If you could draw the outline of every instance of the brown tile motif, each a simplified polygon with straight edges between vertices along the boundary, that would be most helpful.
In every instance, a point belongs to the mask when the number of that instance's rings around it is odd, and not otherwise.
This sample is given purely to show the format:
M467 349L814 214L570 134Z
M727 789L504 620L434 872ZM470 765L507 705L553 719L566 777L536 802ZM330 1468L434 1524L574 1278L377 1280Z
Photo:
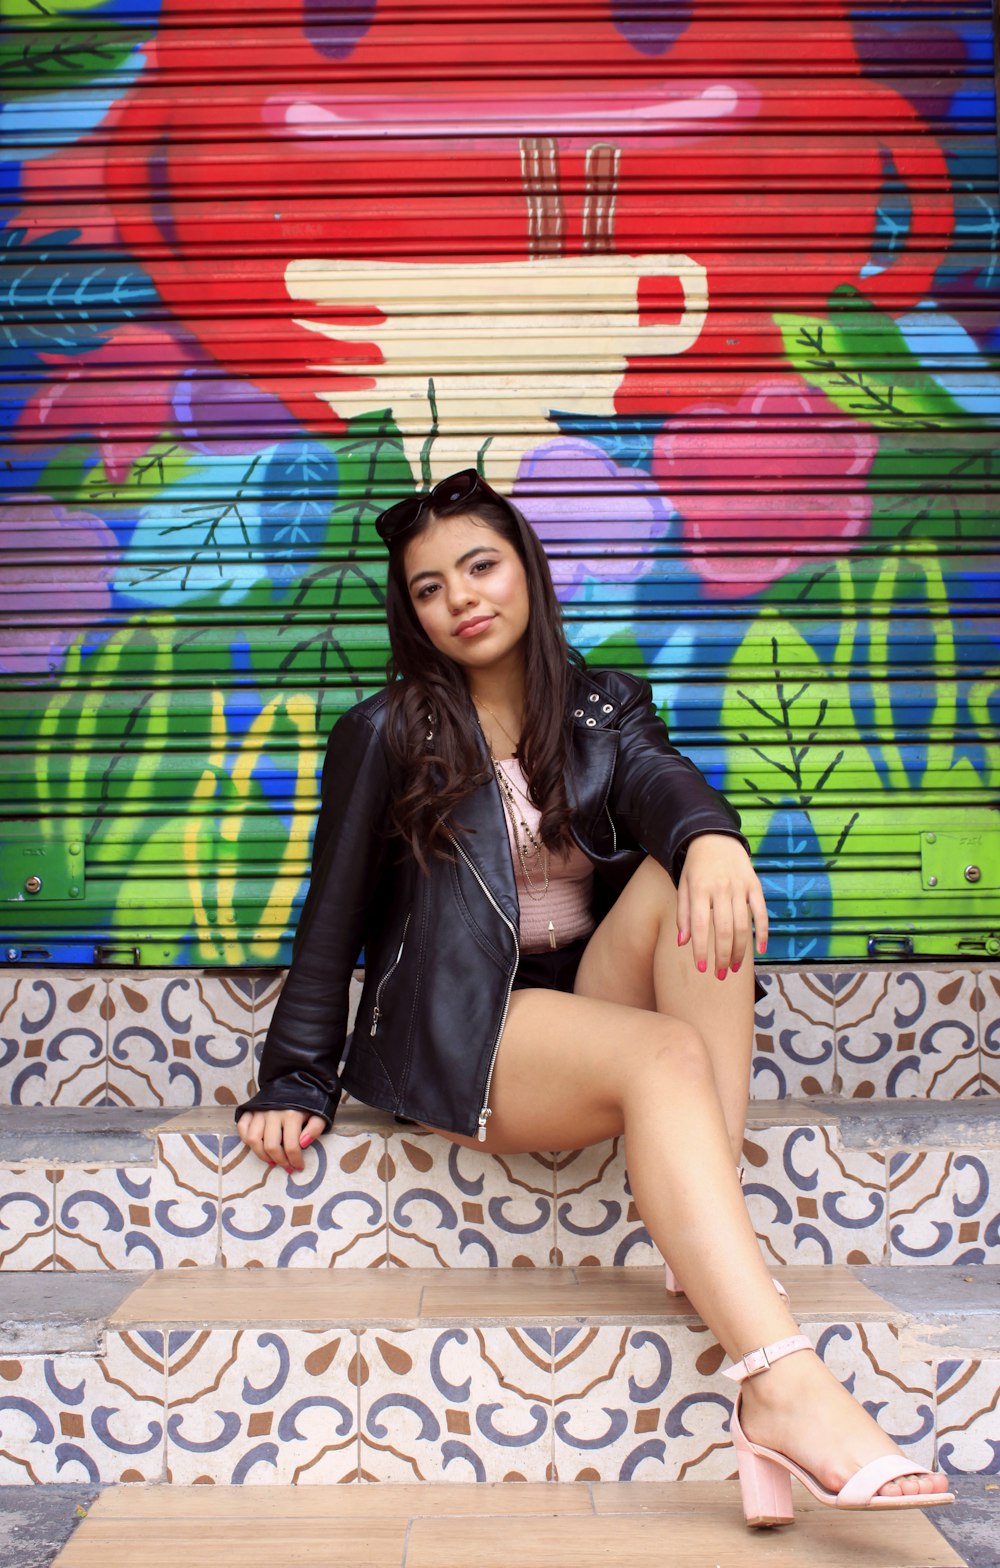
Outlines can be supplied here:
M108 1092L114 1104L145 1106L237 1105L253 1091L252 1052L254 1001L245 986L222 974L192 971L110 976L108 991L109 1029Z
M838 1092L847 1098L923 1098L952 1099L980 1092L979 1014L981 1010L978 975L966 969L906 968L896 966L856 972L836 971L836 1067Z
M221 1260L228 1267L327 1268L338 1265L356 1268L387 1263L386 1205L386 1142L382 1134L339 1132L335 1128L305 1151L304 1171L290 1175L278 1167L268 1168L234 1134L222 1137Z
M162 1332L154 1331L110 1336L103 1356L29 1357L0 1361L4 1392L0 1421L0 1484L33 1484L53 1482L130 1482L162 1480L164 1459Z
M835 1125L761 1127L747 1133L744 1142L744 1196L768 1262L780 1264L822 1263L875 1264L887 1261L886 1163L882 1153L843 1147Z
M827 1095L833 1092L834 1070L834 1001L827 971L789 968L759 973L767 994L756 1005L751 1084L752 1099L781 1099L791 1096Z
M85 1106L105 1103L107 1087L106 981L101 974L14 970L0 975L0 1102L15 1105Z
M0 1270L13 1271L48 1269L53 1267L54 1238L53 1203L53 1171L36 1166L24 1167L0 1167Z
M545 1481L551 1466L552 1336L545 1326L461 1327L365 1331L358 1337L362 1479L376 1481Z
M622 1265L646 1267L663 1262L642 1221L633 1199L625 1165L623 1138L555 1156L556 1209L556 1261L567 1266L603 1266Z
M195 1135L165 1134L159 1138L159 1158L151 1165L92 1167L67 1166L55 1174L55 1267L72 1270L201 1267L214 1267L218 1253L219 1136L213 1134Z
M982 1088L985 1093L1000 1094L1000 969L994 967L980 972L976 977L976 984L972 994L972 1002L979 1019L981 1067L983 1077Z
M406 1127L389 1140L385 1152L389 1225L389 1262L407 1267L548 1267L553 1263L555 1242L553 1157L549 1155L495 1156L449 1143L437 1136Z
M168 1379L167 1478L172 1484L275 1485L342 1482L356 1479L358 1463L356 1341L353 1331L332 1327L321 1329L173 1329L166 1334L166 1363Z
M937 1464L949 1474L1000 1474L1000 1360L951 1359L939 1362L937 1370Z
M925 1150L899 1151L891 1156L889 1231L892 1263L976 1264L1000 1262L1000 1150L994 1148L963 1151Z

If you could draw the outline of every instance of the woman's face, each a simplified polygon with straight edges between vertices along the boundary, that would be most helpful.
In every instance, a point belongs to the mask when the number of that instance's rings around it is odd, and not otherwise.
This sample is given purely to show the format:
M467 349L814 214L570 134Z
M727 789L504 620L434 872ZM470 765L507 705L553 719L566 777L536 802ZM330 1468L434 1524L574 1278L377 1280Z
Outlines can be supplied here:
M469 674L492 667L518 651L528 625L530 609L526 572L517 551L496 531L471 513L435 520L404 547L404 574L414 611L429 640L441 653L463 666Z

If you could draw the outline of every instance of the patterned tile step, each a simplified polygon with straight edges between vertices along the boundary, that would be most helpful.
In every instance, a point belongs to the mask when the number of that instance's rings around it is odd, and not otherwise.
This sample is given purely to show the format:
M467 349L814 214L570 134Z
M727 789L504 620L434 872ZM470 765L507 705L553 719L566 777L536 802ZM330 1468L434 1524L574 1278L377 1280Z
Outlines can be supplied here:
M0 1363L6 1388L0 1416L0 1484L88 1480L273 1484L372 1481L720 1480L733 1475L732 1453L725 1435L732 1389L718 1374L726 1358L708 1328L682 1303L665 1303L654 1271L597 1270L402 1272L361 1269L293 1276L273 1270L153 1272L107 1314L103 1354L15 1356ZM910 1351L901 1334L901 1314L844 1269L789 1270L795 1313L828 1363L864 1399L917 1462L931 1462L937 1443L939 1408L947 1413L948 1460L956 1470L993 1452L997 1362L959 1368Z
M217 1568L221 1550L250 1534L256 1560L323 1564L333 1568L500 1568L604 1568L612 1562L635 1568L705 1568L756 1568L768 1561L791 1568L943 1568L963 1568L963 1559L939 1534L936 1514L911 1511L886 1517L833 1514L797 1488L795 1529L770 1538L745 1528L735 1482L686 1479L682 1482L499 1484L471 1488L453 1484L337 1487L320 1485L294 1490L213 1488L208 1486L116 1487L102 1492L52 1568L176 1568Z
M236 1105L254 1091L256 1066L285 971L135 970L110 969L77 971L10 967L0 972L0 1099L13 1104L171 1106ZM752 1094L762 1099L838 1094L848 1098L953 1099L1000 1092L1000 965L919 964L915 965L787 966L759 971L766 990L756 1012ZM360 970L351 986L352 1015L362 990Z
M458 1267L645 1266L660 1258L634 1208L620 1140L576 1152L503 1157L466 1149L354 1104L343 1108L332 1132L310 1149L300 1176L265 1167L242 1146L227 1108L202 1108L180 1113L22 1107L0 1112L0 1264L5 1270L206 1267ZM986 1098L947 1102L834 1100L754 1102L744 1143L744 1190L761 1245L772 1264L1000 1263L1000 1101ZM105 1114L110 1158L99 1158ZM134 1155L122 1162L123 1139Z

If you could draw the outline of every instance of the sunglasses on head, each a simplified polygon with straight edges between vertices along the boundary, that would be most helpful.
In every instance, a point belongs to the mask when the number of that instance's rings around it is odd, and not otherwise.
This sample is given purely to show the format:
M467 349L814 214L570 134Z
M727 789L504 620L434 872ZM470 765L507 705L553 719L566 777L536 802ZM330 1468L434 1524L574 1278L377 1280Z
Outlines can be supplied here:
M387 544L414 526L426 509L430 509L440 516L466 508L470 499L480 494L504 505L509 505L481 476L475 468L467 468L443 479L427 493L415 493L396 502L381 512L375 519L375 527L380 537Z

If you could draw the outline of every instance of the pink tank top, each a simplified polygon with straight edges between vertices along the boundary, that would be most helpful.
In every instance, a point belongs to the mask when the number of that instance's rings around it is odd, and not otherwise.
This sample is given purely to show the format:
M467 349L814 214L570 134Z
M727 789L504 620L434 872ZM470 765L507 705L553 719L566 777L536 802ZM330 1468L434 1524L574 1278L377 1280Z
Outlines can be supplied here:
M592 911L593 865L584 852L574 844L565 858L549 851L549 887L543 896L544 868L532 852L528 858L529 886L525 881L510 816L504 806L520 908L520 941L522 953L531 953L564 946L591 933L596 925ZM524 773L516 758L497 760L512 786L519 810L537 838L541 814L529 797Z

